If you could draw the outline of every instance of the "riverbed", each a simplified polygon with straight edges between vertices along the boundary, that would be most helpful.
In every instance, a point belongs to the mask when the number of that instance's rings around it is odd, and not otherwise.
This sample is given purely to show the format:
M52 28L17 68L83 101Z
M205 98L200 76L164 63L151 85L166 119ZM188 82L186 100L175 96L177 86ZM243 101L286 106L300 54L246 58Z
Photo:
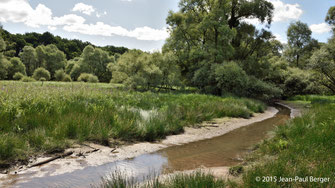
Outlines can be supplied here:
M91 159L92 155L82 158L73 156L67 159L62 159L49 164L8 175L0 180L5 187L80 187L89 187L101 183L101 178L109 175L115 171L118 171L130 177L133 177L136 181L140 181L150 176L195 169L201 167L207 168L236 165L240 163L242 156L249 152L253 149L254 145L269 137L271 132L278 126L286 122L290 118L291 112L287 107L276 106L277 110L274 108L270 108L263 114L256 114L255 117L247 120L238 118L232 119L221 119L214 121L199 129L189 129L182 135L171 136L164 140L158 143L140 143L120 148L114 153L110 151L110 148L102 148L100 153L94 153L95 164ZM107 156L104 152L108 152Z

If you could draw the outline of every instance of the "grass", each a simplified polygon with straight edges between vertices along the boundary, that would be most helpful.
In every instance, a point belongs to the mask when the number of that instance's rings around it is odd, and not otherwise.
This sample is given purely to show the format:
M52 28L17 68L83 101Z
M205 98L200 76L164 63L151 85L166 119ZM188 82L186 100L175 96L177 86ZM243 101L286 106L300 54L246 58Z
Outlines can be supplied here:
M293 101L300 101L311 102L312 104L317 103L335 103L335 96L328 96L312 95L299 95L292 97L288 100Z
M313 103L312 107L302 116L294 119L284 126L279 126L273 139L266 141L260 145L258 150L248 160L254 164L243 174L243 186L246 187L335 187L335 128L335 104L329 102L325 103L323 101L331 101L335 98L332 96L299 96L292 99L309 101ZM308 181L279 182L280 177L287 178L292 178L299 177L303 178L308 177ZM317 178L329 178L329 182L317 182L310 182L310 176ZM278 181L266 182L262 181L263 177L276 177ZM261 181L256 181L257 176L261 178Z
M139 141L152 141L163 138L168 135L182 133L185 126L191 126L210 119L222 117L237 117L250 118L254 112L263 112L265 108L264 104L258 101L241 98L227 97L223 98L219 97L195 94L188 94L154 93L148 92L144 93L120 90L109 84L68 83L46 82L42 84L38 82L27 83L10 81L0 82L0 167L20 161L27 161L29 156L39 153L52 153L62 151L73 144L88 141L106 145L110 145L110 140Z
M128 178L117 172L111 175L110 179L104 179L99 187L104 188L162 188L217 188L232 187L234 184L227 183L221 179L217 179L212 175L208 173L204 173L200 171L195 172L190 174L185 174L181 173L176 175L172 175L163 181L158 178L152 178L145 182L147 183L138 184L133 178Z

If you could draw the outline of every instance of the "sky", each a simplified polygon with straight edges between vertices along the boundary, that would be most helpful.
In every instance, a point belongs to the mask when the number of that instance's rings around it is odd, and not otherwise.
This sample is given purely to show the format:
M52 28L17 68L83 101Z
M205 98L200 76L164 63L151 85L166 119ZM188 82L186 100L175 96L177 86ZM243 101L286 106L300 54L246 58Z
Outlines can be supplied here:
M178 0L0 0L0 22L6 30L12 33L18 33L35 32L42 33L48 31L54 34L69 39L79 39L83 41L88 41L96 45L103 46L107 45L122 46L139 49L146 51L153 51L161 49L166 39L169 35L167 31L166 19L169 10L178 11ZM290 23L299 20L308 24L313 32L312 36L321 42L326 42L331 35L331 28L323 21L328 10L331 6L335 6L335 0L267 0L274 4L275 9L273 22L270 29L280 42L286 42L286 32ZM256 21L248 18L247 22L254 24L259 28L266 27Z

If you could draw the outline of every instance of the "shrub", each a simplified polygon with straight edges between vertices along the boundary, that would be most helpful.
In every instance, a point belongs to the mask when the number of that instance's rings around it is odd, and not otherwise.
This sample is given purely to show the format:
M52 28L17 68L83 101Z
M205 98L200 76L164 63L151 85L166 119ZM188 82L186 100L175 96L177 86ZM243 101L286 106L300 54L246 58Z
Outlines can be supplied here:
M63 69L60 69L55 72L55 77L56 81L63 81L66 75Z
M20 80L25 76L20 72L18 72L14 74L13 79L16 80Z
M93 83L98 83L99 81L98 77L93 75L88 78L88 82Z
M65 76L62 81L67 82L72 82L72 80L70 76L71 75L65 74Z
M26 76L25 76L21 78L20 81L25 82L35 82L36 80L34 78Z
M43 78L47 81L50 80L50 72L47 70L41 67L39 68L38 68L34 71L33 78L36 80L41 80L39 79Z
M78 77L78 81L84 82L97 83L99 82L98 77L92 74L84 73L83 73Z

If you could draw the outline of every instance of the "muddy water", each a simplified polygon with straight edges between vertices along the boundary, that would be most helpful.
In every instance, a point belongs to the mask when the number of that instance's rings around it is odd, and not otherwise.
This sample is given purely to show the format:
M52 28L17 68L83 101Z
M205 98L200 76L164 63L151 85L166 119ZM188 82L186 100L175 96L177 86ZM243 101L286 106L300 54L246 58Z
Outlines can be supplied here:
M107 176L116 170L133 177L135 181L140 181L144 178L154 174L156 175L169 172L177 171L188 170L200 167L207 167L230 166L240 163L240 157L251 150L254 145L269 136L269 132L279 125L285 123L290 117L290 109L277 106L279 112L275 117L237 129L222 136L206 140L199 141L183 145L170 147L154 153L141 155L133 159L118 161L99 166L91 167L87 167L82 170L78 170L73 172L55 176L48 176L39 178L29 179L27 175L22 178L22 175L12 178L14 182L8 183L9 187L22 187L26 188L45 187L90 187L97 184L101 181L101 177ZM57 170L56 166L53 170Z

